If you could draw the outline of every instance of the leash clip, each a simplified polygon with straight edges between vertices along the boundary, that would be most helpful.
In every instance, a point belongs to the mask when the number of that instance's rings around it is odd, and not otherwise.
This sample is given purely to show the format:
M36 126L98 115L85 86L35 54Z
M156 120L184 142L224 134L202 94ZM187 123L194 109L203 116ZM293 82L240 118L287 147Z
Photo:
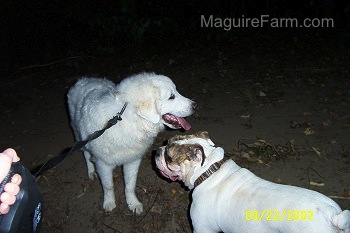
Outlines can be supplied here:
M117 122L122 120L121 116L125 110L127 106L127 103L125 103L122 108L120 112L117 113L117 115L110 119L108 122L109 125L115 125Z

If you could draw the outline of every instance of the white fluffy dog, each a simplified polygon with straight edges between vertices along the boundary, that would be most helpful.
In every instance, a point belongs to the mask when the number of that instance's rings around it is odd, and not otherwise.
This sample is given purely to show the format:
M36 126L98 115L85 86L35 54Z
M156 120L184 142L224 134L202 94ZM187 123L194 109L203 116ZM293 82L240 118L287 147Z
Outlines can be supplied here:
M142 73L126 78L117 85L107 79L89 78L82 78L68 91L68 104L71 120L71 125L74 131L76 140L85 140L88 135L103 128L109 120L121 110L124 104L128 104L122 116L122 121L105 131L103 135L87 144L83 149L88 171L89 179L94 179L95 169L101 181L104 193L103 208L107 211L111 211L116 207L115 200L113 177L113 169L117 166L123 165L126 199L129 209L135 213L140 214L143 210L143 206L136 196L135 191L138 169L143 156L152 144L157 134L167 126L174 129L184 128L186 130L192 128L184 118L194 113L196 103L178 93L174 84L169 77L152 73Z

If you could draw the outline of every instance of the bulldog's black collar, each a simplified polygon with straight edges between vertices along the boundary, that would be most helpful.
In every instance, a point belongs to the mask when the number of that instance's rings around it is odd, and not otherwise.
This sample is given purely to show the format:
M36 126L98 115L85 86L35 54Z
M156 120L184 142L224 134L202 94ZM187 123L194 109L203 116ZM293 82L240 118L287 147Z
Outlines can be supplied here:
M201 174L202 175L198 177L194 184L194 188L195 187L199 185L204 181L210 176L218 170L225 161L223 160L221 160L211 165L205 172Z

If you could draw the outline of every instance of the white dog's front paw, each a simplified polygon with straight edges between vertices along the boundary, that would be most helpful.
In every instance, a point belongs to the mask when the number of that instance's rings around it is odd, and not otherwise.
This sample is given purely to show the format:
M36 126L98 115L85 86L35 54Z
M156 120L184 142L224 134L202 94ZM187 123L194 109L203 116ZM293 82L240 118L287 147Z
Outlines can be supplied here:
M92 181L96 178L94 177L97 177L97 173L96 175L95 171L88 173L88 176L91 181Z
M103 208L104 210L110 212L108 211L112 211L116 206L116 205L115 201L104 201L103 204Z
M128 204L129 209L134 213L138 214L138 215L142 213L143 211L143 206L141 202L133 202L135 203Z
M140 214L143 212L143 206L141 202L138 199L135 194L135 192L126 192L126 200L129 208L133 213Z

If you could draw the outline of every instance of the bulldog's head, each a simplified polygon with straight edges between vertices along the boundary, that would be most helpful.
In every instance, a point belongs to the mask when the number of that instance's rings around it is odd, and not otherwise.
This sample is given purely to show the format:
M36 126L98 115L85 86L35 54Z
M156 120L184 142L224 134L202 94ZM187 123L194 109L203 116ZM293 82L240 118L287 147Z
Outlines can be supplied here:
M168 140L167 146L159 147L155 158L157 166L163 176L172 180L173 181L179 180L183 181L186 186L191 189L194 187L194 183L199 176L204 172L214 163L222 160L224 153L223 149L220 147L214 147L214 144L209 137L208 132L204 131L189 135L178 135Z

